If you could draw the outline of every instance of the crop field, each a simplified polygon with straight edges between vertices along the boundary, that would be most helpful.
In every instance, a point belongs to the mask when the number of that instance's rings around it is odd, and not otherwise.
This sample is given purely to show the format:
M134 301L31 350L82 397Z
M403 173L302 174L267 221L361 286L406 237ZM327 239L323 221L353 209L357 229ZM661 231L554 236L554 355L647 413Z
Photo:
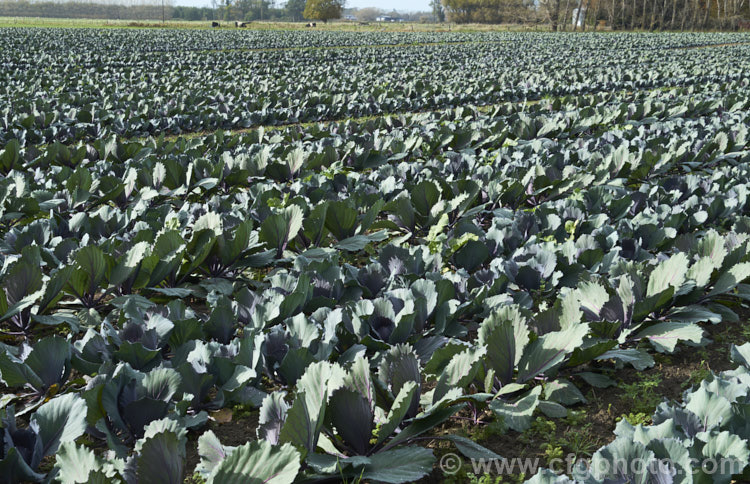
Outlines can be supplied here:
M750 34L255 31L167 29L0 28L0 482L197 483L387 482L675 483L746 482L750 474L750 111ZM538 468L505 473L473 465L478 458L502 463L515 458L538 458Z

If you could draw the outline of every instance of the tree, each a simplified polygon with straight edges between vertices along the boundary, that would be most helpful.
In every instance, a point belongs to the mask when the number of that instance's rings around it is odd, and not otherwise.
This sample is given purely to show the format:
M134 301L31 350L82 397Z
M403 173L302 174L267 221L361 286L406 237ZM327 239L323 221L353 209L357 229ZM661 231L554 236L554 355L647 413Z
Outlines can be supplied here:
M382 10L375 8L369 7L360 9L356 12L356 16L359 21L366 22L371 22L377 20L375 19L383 14Z
M294 21L300 21L303 17L303 13L305 9L306 0L288 0L285 6L286 14Z
M223 10L223 19L226 20L230 20L231 14L231 7L232 5L231 0L221 0L220 6Z
M459 23L498 23L509 22L520 23L536 15L537 5L534 0L442 0L448 21Z
M305 18L312 20L321 20L325 22L331 19L336 19L341 18L342 12L345 5L345 0L307 0L306 6L303 14Z
M574 31L580 26L581 22L581 16L583 9L583 0L579 0L578 6L574 11L573 25L573 29Z
M273 0L234 0L234 7L237 11L236 19L248 21L261 20L267 19L269 11L274 8L274 4Z
M437 22L441 23L445 21L445 11L442 4L441 0L431 0L430 4L432 8L433 15Z
M552 31L558 31L559 16L560 12L560 4L561 0L540 0L539 3L541 7L543 7L551 26Z

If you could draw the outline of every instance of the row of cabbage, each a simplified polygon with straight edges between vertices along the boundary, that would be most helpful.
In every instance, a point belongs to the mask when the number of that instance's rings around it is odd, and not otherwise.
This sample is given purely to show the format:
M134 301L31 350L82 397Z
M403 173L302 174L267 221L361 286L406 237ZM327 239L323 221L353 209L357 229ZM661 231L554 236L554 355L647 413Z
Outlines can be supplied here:
M747 480L750 455L747 409L750 392L750 343L739 347L731 346L731 358L740 365L735 369L717 374L712 373L697 386L684 392L682 402L662 402L653 414L652 425L632 425L625 420L618 423L614 441L596 452L590 462L575 467L571 477L559 475L549 470L541 471L526 483L531 484L554 484L618 482L646 483L651 482L698 482L727 483Z
M350 32L318 30L251 30L151 29L35 28L9 28L0 29L4 60L31 58L41 51L63 58L76 55L110 57L114 55L157 52L178 52L202 50L261 49L288 49L345 47L374 45L385 46L425 43L451 43L473 41L496 42L509 42L517 38L514 34L495 32L472 33L454 32L396 32L372 31ZM703 37L687 36L685 41L693 45L703 43ZM721 42L731 37L721 34L713 34L709 39L713 42Z
M306 458L307 482L337 473L343 479L351 477L390 482L407 482L421 478L435 462L430 452L407 444L466 403L459 403L440 411L429 409L396 436L390 435L408 415L417 384L412 380L403 382L396 398L389 401L390 410L380 407L382 393L391 396L388 383L380 379L401 375L404 351L389 354L376 376L370 373L367 360L357 359L348 372L336 366L311 366L300 383L297 398L290 408L281 392L264 399L257 440L238 447L227 447L209 430L198 439L200 461L195 471L209 482L246 482L251 478L264 482L293 482L303 472L301 459ZM747 408L750 391L750 344L731 348L732 359L740 365L734 370L710 375L697 386L685 391L682 402L662 402L654 413L652 425L632 425L623 419L617 426L614 441L598 450L589 461L577 463L572 478L544 468L528 480L527 484L550 484L624 482L699 482L728 483L739 476L746 477L750 460ZM55 453L55 465L51 474L59 482L182 482L187 442L185 429L178 418L155 419L145 426L131 458L103 457L74 441L86 431L86 401L69 393L45 404L32 416L30 430L17 428L13 407L0 410L5 441L30 443L28 447L11 446L2 462L6 483L21 479L40 480L45 476L34 472L20 455L30 455L32 463ZM462 437L447 436L465 456L491 462L503 458ZM309 445L333 446L330 438L338 438L361 455L348 458L333 449L334 456L308 452ZM318 411L327 417L310 421L300 415L300 409ZM372 438L376 418L381 419L376 438ZM162 388L174 393L176 386L164 382Z
M366 46L386 46L414 44L476 42L524 43L549 41L560 35L545 33L472 32L397 32L375 31L346 32L320 30L211 30L189 29L136 29L55 28L55 29L7 27L0 29L2 62L16 62L22 59L31 60L40 52L53 53L59 58L83 55L105 57L132 53L169 52L173 53L199 50L328 48ZM632 48L658 50L669 48L694 47L748 40L745 35L724 33L634 34L622 33L609 36L608 43L615 48Z
M745 74L749 47L740 45L721 48L681 50L654 49L652 44L663 37L637 42L625 34L553 37L537 34L520 37L512 42L479 42L406 47L308 50L153 53L125 52L116 56L92 52L84 56L67 57L32 49L24 60L10 61L0 73L0 143L16 138L23 145L92 140L115 134L128 137L194 132L341 119L391 113L436 110L465 105L487 105L602 92L654 89L747 81ZM733 40L738 42L747 37L743 34L721 34L718 39L707 33L704 41Z
M199 437L200 473L213 482L275 477L280 482L338 476L408 483L432 471L433 451L416 445L431 430L459 412L488 408L514 432L526 429L535 410L556 417L584 399L578 385L611 386L612 382L595 369L611 362L645 368L654 363L650 351L672 352L679 342L703 343L702 322L736 321L735 298L750 299L750 225L748 217L748 100L741 80L655 92L549 100L532 107L502 106L487 114L471 109L229 135L221 133L193 139L132 141L112 137L73 146L24 147L12 141L0 151L2 254L0 311L7 343L0 354L0 378L14 391L3 396L4 417L1 466L10 481L45 479L40 467L44 457L57 453L54 473L62 482L125 481L180 482L185 472L185 432L202 429L210 411L236 404L261 406L257 440L235 449L223 447L210 432ZM457 436L447 436L466 455L489 455L487 450ZM104 454L71 443L84 434L110 449Z

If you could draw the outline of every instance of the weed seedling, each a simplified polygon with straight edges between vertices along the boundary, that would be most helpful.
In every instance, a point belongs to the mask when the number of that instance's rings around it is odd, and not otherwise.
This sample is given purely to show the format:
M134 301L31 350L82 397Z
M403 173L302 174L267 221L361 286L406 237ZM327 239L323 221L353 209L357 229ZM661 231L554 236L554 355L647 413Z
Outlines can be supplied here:
M578 456L591 456L599 446L599 439L595 438L591 433L592 424L587 424L580 428L576 429L568 429L563 435L560 441L563 446L569 450L569 452Z
M691 387L695 385L699 385L701 381L707 379L711 372L706 361L702 360L700 364L700 368L692 372L688 380L682 383L682 388L687 388Z
M662 378L657 375L640 375L637 382L626 384L621 384L621 387L624 392L623 398L627 401L633 413L642 413L647 415L651 415L662 400L662 396L656 392L662 382Z
M618 422L624 419L629 423L634 426L641 425L647 425L651 423L651 417L647 414L641 412L637 413L632 412L626 415L622 415L619 419L618 417Z

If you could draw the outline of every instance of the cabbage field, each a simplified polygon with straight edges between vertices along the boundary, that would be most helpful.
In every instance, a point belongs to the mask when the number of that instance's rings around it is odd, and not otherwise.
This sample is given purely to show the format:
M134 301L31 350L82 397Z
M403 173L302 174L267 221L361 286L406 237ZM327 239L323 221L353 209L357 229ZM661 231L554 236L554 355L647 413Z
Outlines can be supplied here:
M439 482L454 473L441 465L446 452L472 459L501 459L491 444L466 434L457 421L517 438L543 419L563 419L587 405L588 392L615 392L620 372L649 370L679 354L697 354L716 327L745 327L750 297L750 34L402 33L370 32L0 28L0 482L143 483ZM649 421L633 425L624 419L591 456L593 462L668 459L669 465L631 473L616 469L559 475L552 468L516 478L536 483L727 482L750 474L750 347L738 340L724 351L739 367L721 374L708 371L676 401L661 403ZM730 458L734 470L707 471L702 461Z

